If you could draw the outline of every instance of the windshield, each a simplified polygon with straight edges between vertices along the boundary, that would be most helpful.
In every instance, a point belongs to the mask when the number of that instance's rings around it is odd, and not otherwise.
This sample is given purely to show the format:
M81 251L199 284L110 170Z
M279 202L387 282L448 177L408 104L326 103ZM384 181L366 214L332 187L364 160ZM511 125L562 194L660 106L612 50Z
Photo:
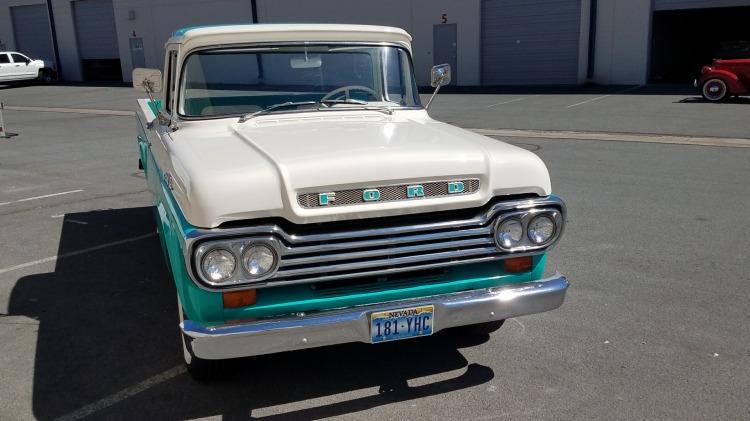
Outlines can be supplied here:
M325 102L333 106L350 107L352 103L365 102L369 105L414 107L420 105L417 89L408 52L400 48L385 46L300 45L294 46L207 50L190 54L184 63L178 112L184 117L212 117L252 113L286 102Z

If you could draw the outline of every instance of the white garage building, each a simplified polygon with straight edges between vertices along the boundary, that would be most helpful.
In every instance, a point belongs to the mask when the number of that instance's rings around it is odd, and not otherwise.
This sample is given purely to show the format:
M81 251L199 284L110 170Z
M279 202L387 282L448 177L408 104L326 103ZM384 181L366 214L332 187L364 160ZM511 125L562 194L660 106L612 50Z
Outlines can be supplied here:
M522 85L574 85L589 82L604 84L641 84L651 81L683 82L694 74L698 65L709 61L724 44L750 39L745 29L750 18L750 0L377 0L69 0L4 0L0 5L0 50L17 50L34 57L58 62L63 78L70 81L99 80L129 80L132 67L161 67L163 62L163 44L172 32L180 27L226 23L308 22L377 24L402 27L414 36L415 64L419 85L428 85L428 70L433 64L447 62L454 66L454 84L465 86Z

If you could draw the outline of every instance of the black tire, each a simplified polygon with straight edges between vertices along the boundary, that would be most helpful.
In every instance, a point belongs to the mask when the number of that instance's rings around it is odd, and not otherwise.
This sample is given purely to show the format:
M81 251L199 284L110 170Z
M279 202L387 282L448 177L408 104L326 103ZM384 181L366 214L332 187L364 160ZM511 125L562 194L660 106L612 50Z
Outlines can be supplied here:
M56 82L56 75L54 71L47 69L41 69L39 72L38 79L39 83L47 85Z
M474 335L488 335L500 329L504 325L505 320L498 320L494 321L475 324L471 325L463 326L459 328L463 333Z
M193 379L200 382L206 382L220 378L223 360L210 360L199 358L195 356L184 333L182 335L182 346L184 363L188 372ZM184 312L178 297L179 313L180 322L184 321Z
M726 82L719 78L712 78L705 81L701 87L701 93L704 99L711 102L717 102L721 101L725 99L730 95Z

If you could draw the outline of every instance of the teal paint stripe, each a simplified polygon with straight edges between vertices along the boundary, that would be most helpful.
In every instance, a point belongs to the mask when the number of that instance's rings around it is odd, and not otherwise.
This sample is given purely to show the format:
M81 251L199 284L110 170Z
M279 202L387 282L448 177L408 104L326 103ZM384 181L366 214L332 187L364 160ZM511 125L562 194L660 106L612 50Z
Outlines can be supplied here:
M253 306L237 309L225 310L225 319L237 319L276 316L305 311L316 311L370 304L374 303L430 296L524 282L541 279L546 261L546 257L542 255L534 257L532 271L520 274L508 274L503 271L503 261L459 266L452 269L444 281L421 284L406 287L328 296L316 293L309 285L298 285L285 287L267 288L258 290L258 302Z
M148 105L150 109L154 114L156 116L161 108L162 104L162 100L155 100L153 101L148 101Z
M199 25L181 28L172 33L172 37L180 37L184 36L188 32L192 30L207 28L224 27L242 27L251 26L251 24L235 24L231 25L223 24L213 24L211 25Z

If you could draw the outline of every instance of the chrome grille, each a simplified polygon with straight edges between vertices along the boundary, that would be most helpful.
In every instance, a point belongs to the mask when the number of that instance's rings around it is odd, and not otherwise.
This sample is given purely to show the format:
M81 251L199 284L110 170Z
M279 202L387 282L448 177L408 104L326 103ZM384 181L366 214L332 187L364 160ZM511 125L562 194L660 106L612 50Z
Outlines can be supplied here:
M491 223L483 224L478 221L472 224L449 224L438 226L425 225L426 230L422 230L418 225L391 232L387 230L372 230L376 232L350 232L348 236L337 241L305 241L305 237L297 237L294 244L285 245L281 252L281 263L273 282L306 282L339 279L416 270L422 268L454 265L461 262L476 262L497 259L502 253L494 244Z
M565 204L555 196L550 197L501 201L476 210L446 211L429 214L379 218L369 220L325 223L317 226L289 226L285 229L277 225L266 225L218 230L196 230L188 240L188 250L194 250L201 245L208 247L236 241L264 241L276 248L279 255L279 269L269 278L256 281L249 280L226 288L261 288L294 284L362 278L364 284L370 278L408 272L413 273L424 270L497 260L513 256L540 254L553 245L562 233ZM498 218L531 218L541 212L555 214L560 228L547 245L526 247L512 252L503 251L495 245L493 227ZM199 281L200 275L195 273L198 284L207 289L212 289ZM193 260L193 269L198 264Z
M471 194L478 191L480 183L478 179L458 179L444 181L384 186L374 186L367 189L363 188L333 191L335 194L335 200L326 205L319 204L319 193L330 193L332 192L307 193L298 195L298 204L304 208L310 208L331 207L370 203L363 200L363 194L365 190L372 189L377 189L380 193L380 198L377 202L413 200L446 196L463 195ZM418 184L424 188L424 196L409 198L407 194L407 188ZM448 193L448 185L451 182L462 182L464 185L464 190L459 193Z

